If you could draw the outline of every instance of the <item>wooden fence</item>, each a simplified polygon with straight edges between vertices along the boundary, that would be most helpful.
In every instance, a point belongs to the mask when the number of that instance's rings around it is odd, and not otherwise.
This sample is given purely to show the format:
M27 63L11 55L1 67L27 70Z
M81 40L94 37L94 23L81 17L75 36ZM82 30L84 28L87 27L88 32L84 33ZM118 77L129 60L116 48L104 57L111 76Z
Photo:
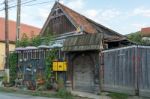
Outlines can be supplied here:
M137 75L139 79L138 78L139 95L141 96L145 96L150 97L150 47L142 47L142 46L138 48L138 58L137 60L138 64L137 64L139 68L138 69L138 75Z
M102 87L104 91L107 91L124 93L132 95L134 95L138 92L140 96L149 96L150 98L150 47L138 46L130 46L128 47L120 48L116 49L108 50L102 52L104 60L103 69L103 82Z

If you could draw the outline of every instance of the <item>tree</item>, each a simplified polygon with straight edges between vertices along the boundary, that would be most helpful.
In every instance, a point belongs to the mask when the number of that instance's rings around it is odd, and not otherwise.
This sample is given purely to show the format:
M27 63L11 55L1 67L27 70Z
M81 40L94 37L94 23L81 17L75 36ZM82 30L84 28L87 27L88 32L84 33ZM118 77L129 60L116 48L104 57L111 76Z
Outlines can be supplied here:
M16 42L16 46L19 47L33 46L38 46L43 44L48 45L49 45L50 41L52 40L52 36L47 34L48 35L43 36L37 35L39 36L35 36L30 39L25 35L22 37L22 39Z
M128 35L127 35L129 40L131 40L131 41L136 43L140 45L150 46L150 40L143 40L141 34L141 32L134 32L136 33L132 33Z

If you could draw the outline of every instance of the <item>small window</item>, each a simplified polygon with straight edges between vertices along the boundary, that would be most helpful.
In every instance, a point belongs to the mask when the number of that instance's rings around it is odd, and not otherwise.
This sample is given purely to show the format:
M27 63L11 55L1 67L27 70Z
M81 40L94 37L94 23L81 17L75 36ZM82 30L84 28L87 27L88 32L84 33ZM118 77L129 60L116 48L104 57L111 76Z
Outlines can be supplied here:
M62 9L58 9L58 13L61 14L59 13L64 13L60 10Z
M59 24L60 22L60 18L58 17L53 19L53 24L56 25L54 24Z

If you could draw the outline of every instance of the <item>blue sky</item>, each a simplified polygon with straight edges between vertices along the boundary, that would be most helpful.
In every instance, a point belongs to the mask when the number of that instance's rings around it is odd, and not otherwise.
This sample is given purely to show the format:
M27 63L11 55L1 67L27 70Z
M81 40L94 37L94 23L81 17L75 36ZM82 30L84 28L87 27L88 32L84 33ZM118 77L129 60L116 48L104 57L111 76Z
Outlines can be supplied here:
M93 19L95 21L112 29L122 34L127 34L133 32L139 31L141 28L146 27L150 27L150 8L149 3L150 5L150 0L60 0L60 2L78 12L89 18ZM39 27L42 27L47 17L50 12L55 0L37 0L29 4L33 4L35 3L49 1L49 3L42 4L38 5L30 6L22 6L21 21L21 22ZM14 20L16 20L16 8L14 8L9 10L9 19ZM1 11L0 14L1 17L5 16L4 15L4 11ZM3 8L3 5L0 5L0 9ZM11 3L15 4L12 2L10 2L10 6L11 5ZM1 3L4 0L0 0ZM22 0L22 2L26 2L23 0ZM29 0L25 0L28 1L31 1ZM16 0L12 0L14 1Z

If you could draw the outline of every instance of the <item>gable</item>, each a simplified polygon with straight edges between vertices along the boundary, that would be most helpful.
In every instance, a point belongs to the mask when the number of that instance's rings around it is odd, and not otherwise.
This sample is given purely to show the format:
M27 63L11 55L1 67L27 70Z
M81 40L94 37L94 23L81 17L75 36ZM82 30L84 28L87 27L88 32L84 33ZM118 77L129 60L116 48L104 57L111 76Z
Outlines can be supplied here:
M76 29L71 22L67 19L65 15L62 15L58 17L53 17L49 22L46 28L45 33L47 33L47 32L52 34L53 35L57 35L66 33L74 31L76 31Z
M73 22L76 26L77 28L81 27L85 33L91 33L89 34L97 33L97 31L89 21L83 16L69 8L61 4L59 4L60 6L66 14L68 17L69 15L69 17Z
M49 25L49 24L51 20L53 17L54 14L55 16L55 11L54 13L55 9L59 10L57 9L62 10L59 12L62 12L65 17L66 18L69 23L70 21L69 26L71 26L71 25L75 28L71 30L73 31L69 30L71 31L70 32L78 33L91 34L100 33L104 36L103 37L107 39L108 38L118 39L122 38L126 38L126 37L106 27L102 25L97 23L90 19L78 13L67 7L63 5L58 2L56 2L44 26L42 30L42 35L44 30L45 31L47 27L48 29ZM57 29L54 29L58 31L58 27ZM69 31L66 31L66 33L69 32ZM63 26L65 25L60 25ZM55 33L58 34L60 33Z
M50 14L45 24L44 25L44 26L41 32L43 32L40 34L44 35L48 33L51 33L53 35L57 35L66 33L74 31L76 31L76 27L68 17L64 12L59 6L57 3L56 3L52 9Z

